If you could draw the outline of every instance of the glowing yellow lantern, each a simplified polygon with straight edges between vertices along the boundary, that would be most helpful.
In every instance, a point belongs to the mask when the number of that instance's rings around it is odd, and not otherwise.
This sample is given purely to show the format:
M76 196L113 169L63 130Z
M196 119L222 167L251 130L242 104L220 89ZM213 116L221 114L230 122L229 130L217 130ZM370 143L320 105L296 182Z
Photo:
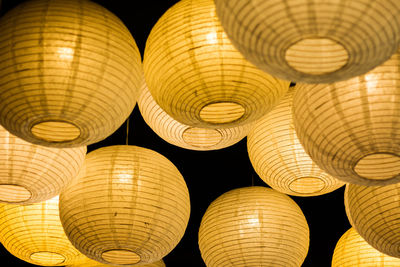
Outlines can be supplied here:
M279 80L265 73L246 61L243 57L232 45L222 29L215 12L215 6L212 0L183 0L171 7L159 20L153 28L147 40L143 60L144 74L150 91L155 100L166 113L176 120L186 125L203 128L229 128L248 123L259 118L271 109L284 94L288 90L289 82Z
M11 134L0 126L0 202L19 204L31 204L49 199L59 194L61 190L77 175L84 161L86 153L86 146L74 148L53 148L36 145L27 142Z
M223 194L211 203L202 219L199 231L199 245L202 257L208 267L237 266L279 266L296 267L301 266L308 252L309 242L309 230L307 222L299 206L288 196L271 189L263 187L250 187L235 189Z
M291 89L275 108L262 118L255 123L247 138L247 145L249 157L254 168L257 173L263 181L273 188L283 193L298 196L313 196L320 195L331 192L344 185L344 183L327 174L318 167L305 152L297 137L293 124L292 111L292 106L293 96L295 89Z
M400 266L400 259L386 255L378 251L369 245L354 229L355 228L350 228L339 240L335 248L332 259L332 267L377 267L395 267Z
M104 147L91 152L87 155L85 163L86 171L85 175L81 175L60 194L60 217L66 233L75 247L88 257L106 264L124 265L135 264L141 265L160 260L165 256L178 244L184 233L189 219L190 209L189 193L184 180L177 168L167 159L155 151L135 146L116 146Z
M354 1L298 0L277 1L265 0L215 0L217 12L222 25L235 47L251 62L263 70L277 77L297 82L314 83L328 83L351 78L363 74L384 62L394 53L400 44L400 7L396 0L360 0Z
M248 133L251 127L251 123L241 126L230 128L226 128L216 129L193 127L182 124L171 117L156 103L145 83L138 100L138 105L142 116L145 121L157 135L169 143L184 148L194 150L199 150L203 151L208 150L215 150L228 147L242 140Z
M72 245L65 234L59 218L58 196L49 200L39 203L28 205L22 205L0 204L0 241L3 245L10 253L24 261L34 264L44 266L63 266L67 264L72 264L83 259L84 256L77 250Z
M331 84L296 84L297 88L293 102L294 122L297 135L305 150L319 167L334 177L346 182L367 185L384 185L400 182L400 129L400 74L399 70L400 54L396 53L385 63L364 75L344 81Z
M0 56L2 64L0 71L0 124L13 134L32 143L48 146L66 147L88 145L104 139L116 130L132 112L137 99L143 75L140 53L129 31L117 17L104 8L90 1L82 0L36 0L25 2L8 12L0 21Z
M394 257L400 258L400 208L399 201L400 183L382 186L367 186L350 184L346 185L345 196L345 206L347 216L351 224L363 239L376 249L381 252Z
M112 266L108 264L104 264L87 258L85 260L80 262L80 263L69 265L66 267L107 267ZM142 267L166 267L165 263L162 260L156 262L144 265L139 265Z

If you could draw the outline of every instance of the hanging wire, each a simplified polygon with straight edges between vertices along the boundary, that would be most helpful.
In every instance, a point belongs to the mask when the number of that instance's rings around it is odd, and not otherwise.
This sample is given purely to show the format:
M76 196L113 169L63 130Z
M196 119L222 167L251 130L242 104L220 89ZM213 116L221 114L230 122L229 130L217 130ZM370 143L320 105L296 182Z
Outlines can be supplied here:
M129 145L129 123L130 117L128 117L126 121L126 145Z

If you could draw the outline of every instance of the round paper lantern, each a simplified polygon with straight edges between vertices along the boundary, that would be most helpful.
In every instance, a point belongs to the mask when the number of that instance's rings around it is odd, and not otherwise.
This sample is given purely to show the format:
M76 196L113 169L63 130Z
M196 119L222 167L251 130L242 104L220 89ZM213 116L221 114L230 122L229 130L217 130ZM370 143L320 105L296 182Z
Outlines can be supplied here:
M66 267L107 267L112 266L108 264L104 264L90 259L86 258L86 260L76 264L69 265ZM161 260L156 262L144 265L139 265L142 267L166 267L165 263Z
M36 145L27 142L11 134L0 126L0 202L19 204L27 204L39 202L49 199L59 194L61 190L77 175L84 161L86 153L86 146L74 148L53 148Z
M344 183L330 176L320 169L310 158L304 150L298 139L293 125L292 108L293 95L295 89L291 89L275 108L261 119L257 121L248 135L247 142L248 153L253 167L262 180L275 189L283 193L298 196L313 196L320 195L331 192L344 185Z
M182 124L171 117L156 103L146 85L144 85L138 100L138 105L142 116L145 121L157 135L169 143L179 147L194 150L206 151L207 150L215 150L228 147L242 140L248 133L251 127L251 123L241 126L230 128L226 128L216 129L193 127Z
M355 228L350 228L340 239L336 245L333 255L332 260L332 267L355 267L353 266L362 267L395 267L400 266L400 259L386 255L378 251L369 245L354 229Z
M178 121L186 125L203 128L229 128L248 123L259 118L271 109L284 94L288 90L289 82L279 80L265 73L246 61L243 57L232 45L221 27L215 12L215 6L212 0L183 0L171 7L159 20L153 28L147 40L143 60L144 73L149 89L155 100L165 112Z
M33 143L47 146L66 147L88 145L104 139L116 130L132 112L137 99L143 75L140 53L129 31L117 17L104 8L92 2L84 0L36 0L25 2L8 12L0 21L0 54L2 66L0 70L0 124L16 136Z
M384 62L396 51L400 44L400 7L396 0L384 0L380 1L368 0L345 1L321 0L294 0L282 1L260 0L215 0L218 16L224 29L234 45L248 60L263 70L277 77L297 82L316 83L328 83L346 79L363 74Z
M364 75L345 81L329 84L312 85L308 84L298 84L293 102L294 122L299 139L305 150L321 169L341 180L351 183L369 185L384 185L400 182L400 74L399 70L400 54L396 53L385 63Z
M24 261L34 264L44 266L62 266L83 260L83 255L77 250L72 245L65 234L59 218L58 196L43 202L29 205L18 205L4 204L0 203L0 242L10 253Z
M178 244L184 233L188 222L190 211L190 200L185 181L179 171L168 159L156 152L148 149L134 146L121 145L100 148L88 154L85 161L86 173L77 177L60 195L60 217L66 233L73 245L88 257L106 264L124 265L135 264L141 265L160 260L165 256Z
M367 186L348 184L345 191L345 204L347 216L351 224L364 240L377 250L388 255L395 257L400 258L400 208L399 201L400 183L384 186Z
M308 252L309 242L309 230L307 222L299 206L288 196L271 189L262 187L248 187L232 190L222 195L211 203L202 219L199 231L199 245L202 257L208 267L239 266L289 266L301 266Z

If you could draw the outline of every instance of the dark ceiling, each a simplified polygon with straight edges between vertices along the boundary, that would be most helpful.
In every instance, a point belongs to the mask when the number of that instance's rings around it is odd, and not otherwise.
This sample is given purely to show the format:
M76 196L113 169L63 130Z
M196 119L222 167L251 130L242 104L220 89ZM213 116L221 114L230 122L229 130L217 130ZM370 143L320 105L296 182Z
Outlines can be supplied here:
M267 186L255 173L248 158L245 139L233 146L225 149L208 152L191 151L173 146L159 138L144 122L136 106L130 117L129 130L129 144L145 147L156 151L164 155L174 163L185 178L191 198L191 217L184 237L175 249L163 259L168 267L186 266L195 267L205 266L199 252L197 234L201 219L209 204L223 193L235 188L256 185ZM336 243L343 233L351 227L346 217L343 198L344 187L324 196L303 198L297 197L292 197L298 204L304 212L310 228L310 250L302 267L325 267L330 266L333 252ZM146 39L152 27L163 13L178 0L149 0L137 1L115 0L96 0L96 2L104 6L118 16L130 30L143 56ZM89 146L88 152L100 147L126 143L126 123L120 129L103 141ZM0 248L0 266L35 266L13 257L4 248ZM3 0L2 14L23 0Z

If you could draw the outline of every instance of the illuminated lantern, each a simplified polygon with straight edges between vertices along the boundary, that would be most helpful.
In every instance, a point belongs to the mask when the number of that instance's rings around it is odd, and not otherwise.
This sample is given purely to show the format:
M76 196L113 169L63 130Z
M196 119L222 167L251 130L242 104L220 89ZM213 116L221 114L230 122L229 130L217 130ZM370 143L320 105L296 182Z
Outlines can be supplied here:
M158 21L151 31L146 43L143 60L144 72L147 84L152 95L161 108L174 119L186 125L194 127L219 129L236 127L256 120L269 111L288 90L289 82L279 80L263 72L248 62L231 44L220 24L215 12L215 6L212 0L183 0L171 7Z
M354 229L355 228L350 228L339 240L335 248L332 259L332 267L372 267L370 266L379 267L395 267L400 266L400 259L386 255L378 251L369 245Z
M76 264L69 265L66 267L107 267L112 266L108 264L104 264L87 258L87 259L81 262ZM156 262L144 265L139 265L142 267L166 267L165 263L161 260Z
M282 1L260 0L215 0L216 7L219 18L224 29L234 45L248 60L263 70L274 76L295 82L316 83L329 83L341 80L345 80L365 73L387 60L396 50L400 44L400 7L396 0L383 0L379 1L369 0L346 1L322 0L292 0Z
M271 189L263 187L249 187L232 190L220 196L209 206L202 219L199 231L199 244L201 255L207 267L236 266L281 266L296 267L301 266L308 252L309 242L309 230L307 222L299 206L288 196Z
M86 146L74 148L53 148L36 145L27 142L11 134L0 126L0 202L19 204L28 204L40 202L51 198L59 194L61 190L77 175L84 161L86 153Z
M135 106L143 76L140 53L129 31L117 17L104 8L90 1L80 0L36 0L24 2L4 15L0 21L0 56L2 66L0 70L0 124L13 134L29 142L46 146L67 147L88 145L102 140L111 134L125 121Z
M346 185L345 196L345 206L347 216L351 224L363 239L376 249L381 252L394 257L400 258L400 208L399 201L400 183L384 186L366 186L350 184Z
M298 139L294 128L292 114L292 105L294 89L291 89L274 109L255 123L247 138L247 145L249 157L254 168L257 173L263 181L273 188L283 193L298 196L313 196L320 195L331 192L344 185L344 183L327 174L318 167L310 158L304 150Z
M330 84L296 84L297 89L294 96L293 103L294 122L297 135L305 150L319 167L336 178L345 182L364 185L385 185L400 182L400 74L399 70L400 54L396 53L385 63L364 75L344 81Z
M204 151L207 150L215 150L225 148L238 142L244 138L248 133L252 123L246 125L229 128L214 129L193 127L182 124L175 120L164 111L155 101L148 90L147 86L144 86L138 100L138 105L142 116L145 121L157 135L169 143L187 149Z
M49 200L39 203L28 205L22 205L0 204L0 241L7 250L13 255L24 261L34 264L44 266L62 266L81 261L84 256L77 250L72 245L65 234L59 218L58 196Z
M85 161L86 170L85 175L81 175L60 194L60 217L66 233L74 246L84 254L90 258L106 264L123 265L137 264L142 265L160 260L165 256L178 244L184 233L189 219L190 209L190 200L185 181L176 167L167 159L155 151L135 146L120 145L100 148L88 154Z

